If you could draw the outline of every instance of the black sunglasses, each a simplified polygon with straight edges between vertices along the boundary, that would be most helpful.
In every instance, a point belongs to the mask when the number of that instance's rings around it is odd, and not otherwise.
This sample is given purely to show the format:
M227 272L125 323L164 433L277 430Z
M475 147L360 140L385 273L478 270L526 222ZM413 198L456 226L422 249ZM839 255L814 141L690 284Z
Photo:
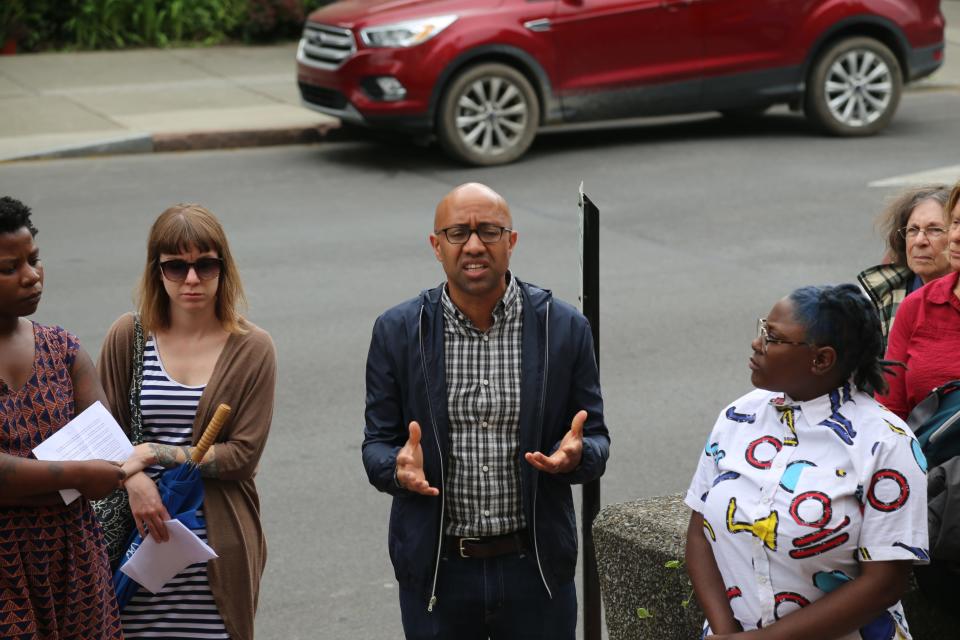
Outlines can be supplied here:
M180 259L173 259L159 262L159 267L164 277L169 280L177 282L182 282L187 278L190 269L193 268L198 278L202 280L210 280L219 277L223 264L223 260L219 258L209 257L202 257L194 262L190 262Z

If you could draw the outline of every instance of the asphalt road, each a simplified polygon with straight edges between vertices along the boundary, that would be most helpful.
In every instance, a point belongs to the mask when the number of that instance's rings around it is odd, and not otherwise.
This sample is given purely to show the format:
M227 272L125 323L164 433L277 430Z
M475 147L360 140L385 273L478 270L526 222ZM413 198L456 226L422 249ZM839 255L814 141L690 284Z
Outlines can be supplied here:
M871 181L958 164L956 141L960 139L960 94L942 92L908 94L893 125L881 136L859 140L828 139L811 133L800 118L777 116L736 128L717 118L543 136L522 163L483 170L452 167L437 152L405 145L362 142L227 152L165 154L0 165L0 193L13 195L33 206L48 282L37 319L75 330L94 356L110 322L129 308L142 264L147 227L161 210L177 201L199 201L218 213L227 228L249 294L251 318L272 333L279 349L281 372L274 427L258 477L270 550L257 626L260 638L388 640L401 637L396 589L386 550L388 499L368 486L360 462L364 362L373 320L382 310L443 279L427 243L435 203L454 185L474 179L491 185L510 201L520 238L512 267L521 278L552 288L559 297L575 302L578 289L576 193L580 181L601 210L601 372L613 447L602 493L606 503L684 490L705 436L721 406L749 388L747 359L756 319L793 288L806 284L851 281L859 270L880 260L883 244L872 223L890 189L867 187Z

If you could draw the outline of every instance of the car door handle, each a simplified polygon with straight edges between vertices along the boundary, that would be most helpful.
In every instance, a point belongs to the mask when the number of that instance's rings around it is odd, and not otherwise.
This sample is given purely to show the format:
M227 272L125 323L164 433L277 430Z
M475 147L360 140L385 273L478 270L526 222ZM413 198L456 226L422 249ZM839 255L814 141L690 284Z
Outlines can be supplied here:
M550 31L552 26L551 20L548 18L543 18L541 19L531 20L523 23L523 26L529 30L535 32L543 32Z

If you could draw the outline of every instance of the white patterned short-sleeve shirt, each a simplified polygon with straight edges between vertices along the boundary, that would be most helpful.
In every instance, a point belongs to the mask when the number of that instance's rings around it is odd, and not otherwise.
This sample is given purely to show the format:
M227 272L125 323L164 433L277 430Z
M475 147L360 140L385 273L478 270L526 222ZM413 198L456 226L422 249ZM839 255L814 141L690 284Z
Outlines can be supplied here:
M802 403L780 394L756 389L729 405L720 415L708 439L686 497L686 504L704 516L704 535L710 542L735 616L745 630L764 627L861 575L861 562L899 560L927 563L926 461L910 429L899 418L848 383L828 394ZM842 640L911 638L899 602L863 629L844 636Z

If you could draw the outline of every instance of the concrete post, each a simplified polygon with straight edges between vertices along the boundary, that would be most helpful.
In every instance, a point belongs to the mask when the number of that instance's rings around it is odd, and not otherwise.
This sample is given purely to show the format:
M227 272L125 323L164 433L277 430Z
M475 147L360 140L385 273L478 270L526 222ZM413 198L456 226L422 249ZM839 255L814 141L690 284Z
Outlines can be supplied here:
M670 496L610 505L603 508L594 522L594 534L603 603L610 640L690 640L699 638L702 615L691 593L688 577L683 567L672 568L665 565L683 560L686 528L689 520L689 508L684 505L680 496Z

